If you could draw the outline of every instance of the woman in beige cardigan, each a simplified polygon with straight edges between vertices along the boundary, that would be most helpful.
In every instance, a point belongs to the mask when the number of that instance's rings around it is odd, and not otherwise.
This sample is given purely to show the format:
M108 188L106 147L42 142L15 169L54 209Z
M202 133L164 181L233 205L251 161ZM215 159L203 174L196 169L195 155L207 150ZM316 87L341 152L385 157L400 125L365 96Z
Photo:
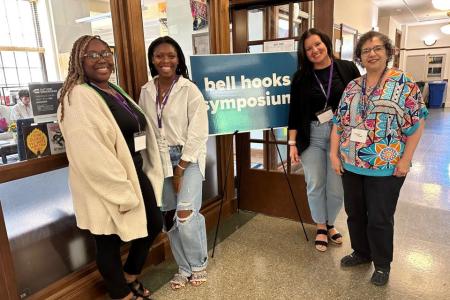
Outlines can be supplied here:
M121 88L108 82L110 76L114 69L114 61L109 46L97 36L82 36L74 43L71 55L68 75L63 85L58 112L58 119L65 140L69 166L69 180L78 228L89 230L96 242L98 268L104 279L111 299L149 299L150 292L136 279L142 269L152 243L162 229L162 218L159 208L161 202L163 175L155 134L142 111ZM132 241L128 257L122 268L120 249L121 242Z

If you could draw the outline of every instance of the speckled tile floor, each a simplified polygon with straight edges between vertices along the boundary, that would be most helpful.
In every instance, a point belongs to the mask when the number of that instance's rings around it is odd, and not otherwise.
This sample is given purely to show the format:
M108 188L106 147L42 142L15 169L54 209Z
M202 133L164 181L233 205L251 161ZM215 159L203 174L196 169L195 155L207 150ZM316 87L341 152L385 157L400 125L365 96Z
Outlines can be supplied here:
M340 269L339 262L341 257L351 252L345 220L345 212L341 211L336 225L344 236L344 246L330 246L327 252L321 253L315 250L312 241L306 242L298 222L270 217L249 212L240 212L225 222L221 229L221 242L217 245L215 258L210 260L208 269L209 278L207 283L197 288L190 286L178 291L172 291L167 283L176 269L174 262L167 262L151 268L142 279L146 285L155 290L154 299L160 300L165 299L450 299L450 291L450 176L450 109L442 110L431 110L425 133L415 155L413 168L407 178L401 193L396 215L394 260L389 283L384 287L376 287L368 283L374 267L367 265L346 270ZM314 238L314 226L305 225L310 238ZM211 246L212 235L208 240Z

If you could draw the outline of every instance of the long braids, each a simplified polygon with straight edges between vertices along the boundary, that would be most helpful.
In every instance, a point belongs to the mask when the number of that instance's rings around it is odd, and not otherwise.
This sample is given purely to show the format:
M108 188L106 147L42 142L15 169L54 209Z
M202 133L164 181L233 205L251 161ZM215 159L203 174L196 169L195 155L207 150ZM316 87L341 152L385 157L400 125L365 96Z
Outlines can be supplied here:
M85 83L85 77L82 63L82 59L85 52L86 48L90 41L94 39L99 39L99 36L84 35L77 39L73 45L70 56L69 63L68 74L64 82L59 99L59 102L61 106L61 117L60 121L62 122L64 117L64 97L68 94L68 102L70 106L70 100L69 96L71 92L75 85Z

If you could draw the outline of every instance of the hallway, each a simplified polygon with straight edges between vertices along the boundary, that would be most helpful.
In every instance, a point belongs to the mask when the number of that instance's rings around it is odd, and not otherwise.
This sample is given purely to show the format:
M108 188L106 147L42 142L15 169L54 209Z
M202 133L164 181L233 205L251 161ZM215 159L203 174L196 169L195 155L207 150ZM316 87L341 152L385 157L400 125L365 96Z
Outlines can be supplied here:
M389 283L384 287L376 287L369 283L373 270L372 266L366 265L344 270L339 266L341 257L351 252L347 229L345 211L341 211L336 225L344 237L344 245L340 247L330 245L326 253L315 251L313 241L316 227L309 225L305 225L311 242L306 242L299 223L248 212L240 212L227 220L221 228L221 241L216 250L215 259L210 259L208 283L196 288L190 286L178 291L172 291L167 283L176 270L174 262L167 262L150 268L142 279L145 284L155 292L154 299L447 299L450 292L450 229L450 113L450 109L430 109L425 132L415 154L412 169L406 180L401 193L396 214L394 259ZM213 238L210 231L209 244L211 248Z

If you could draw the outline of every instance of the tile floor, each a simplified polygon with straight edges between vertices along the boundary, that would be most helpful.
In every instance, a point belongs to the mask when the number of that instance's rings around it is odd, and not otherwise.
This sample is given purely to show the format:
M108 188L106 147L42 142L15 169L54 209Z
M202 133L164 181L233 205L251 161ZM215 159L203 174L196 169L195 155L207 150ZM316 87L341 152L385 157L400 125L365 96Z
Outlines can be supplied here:
M407 178L402 190L396 213L394 260L389 283L384 287L376 287L368 283L374 267L368 265L346 270L341 269L339 265L340 258L351 251L349 243L344 211L341 211L336 225L344 236L344 246L330 246L327 252L321 253L315 250L312 241L306 242L299 223L289 220L270 217L249 212L240 212L229 219L221 228L221 240L216 249L215 258L210 259L208 270L209 274L208 283L196 288L190 286L178 291L172 291L167 283L177 268L172 260L150 268L142 279L146 285L154 290L154 299L356 299L450 299L450 208L450 109L431 109L424 136L416 151L413 168ZM314 226L305 225L310 238L314 238ZM211 246L212 236L210 232L209 242Z

